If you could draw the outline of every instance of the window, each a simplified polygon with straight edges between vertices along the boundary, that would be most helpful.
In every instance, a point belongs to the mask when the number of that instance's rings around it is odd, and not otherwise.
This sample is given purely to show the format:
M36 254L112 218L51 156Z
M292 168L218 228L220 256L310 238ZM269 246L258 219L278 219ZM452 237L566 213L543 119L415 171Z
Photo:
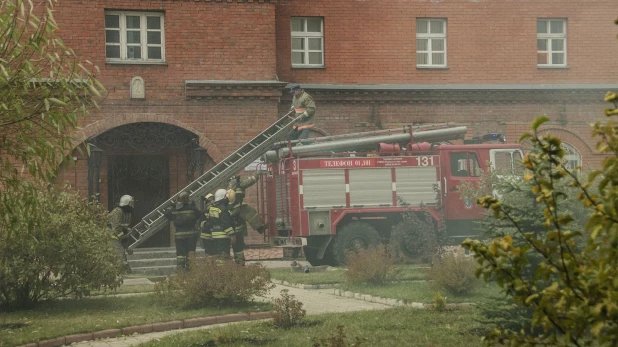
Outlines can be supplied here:
M316 17L294 17L291 19L292 47L292 67L324 67L324 47L323 42L324 38L323 19Z
M105 19L106 41L106 60L109 62L134 62L138 63L151 62L164 62L164 22L162 13L146 12L148 13L132 12L105 12Z
M571 171L575 171L576 169L581 167L582 163L582 157L578 150L573 146L567 143L561 142L561 147L565 154L563 158L563 164L565 168Z
M537 67L566 67L566 19L537 19Z
M446 67L446 19L417 19L416 24L416 47L417 67Z
M475 152L461 152L459 153L453 153L450 155L451 167L451 176L462 177L477 177L481 176L482 172Z
M506 149L502 150L490 150L490 154L492 166L495 171L496 175L523 175L524 169L522 162L522 155L521 151L517 150L511 150Z

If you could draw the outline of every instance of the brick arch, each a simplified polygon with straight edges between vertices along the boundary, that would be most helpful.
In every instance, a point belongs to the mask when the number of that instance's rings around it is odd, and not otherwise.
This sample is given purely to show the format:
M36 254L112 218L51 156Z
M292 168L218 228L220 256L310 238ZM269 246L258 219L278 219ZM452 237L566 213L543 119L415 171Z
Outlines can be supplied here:
M77 147L91 137L101 134L111 129L124 125L144 122L163 123L173 125L194 133L198 136L200 145L208 151L208 155L216 162L223 160L224 156L215 144L206 136L200 131L189 125L169 116L143 114L145 115L132 115L129 117L107 117L96 122L87 125L77 131L73 137L73 148Z
M539 134L551 133L559 138L564 142L565 142L575 147L583 156L582 149L585 149L587 153L592 153L593 149L578 135L568 130L554 127L550 128L542 128L539 132Z

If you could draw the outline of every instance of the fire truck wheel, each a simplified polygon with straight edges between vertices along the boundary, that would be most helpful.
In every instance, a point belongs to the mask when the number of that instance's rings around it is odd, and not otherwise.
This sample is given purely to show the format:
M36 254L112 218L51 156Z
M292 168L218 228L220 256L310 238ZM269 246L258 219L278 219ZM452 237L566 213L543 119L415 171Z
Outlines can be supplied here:
M337 232L332 249L334 257L338 264L342 265L346 263L346 252L352 250L359 248L366 248L378 246L381 241L380 236L376 230L369 224L362 222L352 222L345 225Z

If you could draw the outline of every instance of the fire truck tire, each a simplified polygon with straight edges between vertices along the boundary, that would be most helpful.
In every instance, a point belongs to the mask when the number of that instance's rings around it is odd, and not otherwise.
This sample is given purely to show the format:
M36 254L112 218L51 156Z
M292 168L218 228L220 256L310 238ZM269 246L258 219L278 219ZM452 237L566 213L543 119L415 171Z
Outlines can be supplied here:
M345 225L338 231L334 241L332 251L336 262L340 265L344 265L346 262L346 252L357 249L357 247L366 248L378 246L380 244L381 240L379 233L369 224L355 221Z

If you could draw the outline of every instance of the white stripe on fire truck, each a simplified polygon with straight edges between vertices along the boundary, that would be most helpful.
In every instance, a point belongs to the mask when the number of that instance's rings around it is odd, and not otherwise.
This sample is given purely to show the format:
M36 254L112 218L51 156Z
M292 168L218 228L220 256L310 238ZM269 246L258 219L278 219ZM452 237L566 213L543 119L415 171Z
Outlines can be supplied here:
M303 195L303 185L299 185L299 194L302 195Z
M396 190L396 182L392 182L392 191L395 192Z
M350 184L345 184L345 192L348 193L350 192L349 185Z

